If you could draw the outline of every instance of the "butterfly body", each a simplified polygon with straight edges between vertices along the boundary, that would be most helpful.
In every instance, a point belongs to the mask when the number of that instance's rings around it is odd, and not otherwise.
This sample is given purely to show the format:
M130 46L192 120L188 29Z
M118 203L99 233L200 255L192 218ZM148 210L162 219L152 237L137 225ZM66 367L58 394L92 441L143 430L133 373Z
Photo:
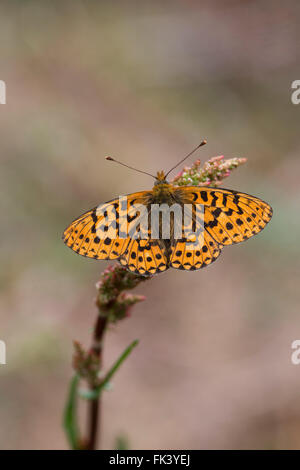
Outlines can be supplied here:
M158 172L153 189L130 194L124 199L114 199L87 212L72 222L65 230L63 236L64 242L78 254L96 259L108 259L117 260L129 270L142 275L149 275L162 272L171 267L176 269L195 270L207 266L217 259L224 246L241 242L260 232L270 220L272 216L272 208L265 202L258 198L247 194L221 188L190 186L177 186L167 182L164 172ZM179 227L174 214L170 214L170 235L163 238L162 215L159 220L159 234L155 239L152 234L153 222L151 218L156 205L177 206L183 209L186 204L190 209L191 216L188 224ZM141 230L141 238L135 238L127 234L128 225L135 217L133 210L137 204L146 207L147 230ZM192 234L199 218L202 224L202 229L191 247ZM195 215L195 210L198 206L203 209L199 216ZM176 227L180 229L180 235L174 236Z

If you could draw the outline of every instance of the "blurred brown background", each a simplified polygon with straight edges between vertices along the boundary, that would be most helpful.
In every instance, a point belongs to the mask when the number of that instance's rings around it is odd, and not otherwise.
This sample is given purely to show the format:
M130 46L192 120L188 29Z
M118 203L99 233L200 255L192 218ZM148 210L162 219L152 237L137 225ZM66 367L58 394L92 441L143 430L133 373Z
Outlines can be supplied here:
M135 308L131 316L106 335L105 362L107 367L133 339L140 338L140 344L115 377L112 390L104 394L102 431L104 448L114 448L117 438L127 439L130 449L162 448L177 449L256 448L263 449L300 448L300 366L291 365L291 342L300 338L299 298L299 214L299 129L300 107L291 103L291 82L300 78L300 4L296 1L116 1L1 1L0 12L0 77L7 85L7 105L0 105L1 187L1 309L0 338L7 344L7 365L0 366L0 448L5 449L50 449L67 447L60 421L70 375L73 338L88 346L95 315L95 284L107 263L81 258L63 245L60 234L69 222L86 210L115 196L153 187L151 179L105 161L107 153L149 172L169 168L204 137L209 144L198 154L202 161L219 154L249 158L247 164L235 171L223 186L257 195L272 204L275 216L264 232L246 243L225 249L217 262L203 270L188 273L170 270L135 290L148 298Z

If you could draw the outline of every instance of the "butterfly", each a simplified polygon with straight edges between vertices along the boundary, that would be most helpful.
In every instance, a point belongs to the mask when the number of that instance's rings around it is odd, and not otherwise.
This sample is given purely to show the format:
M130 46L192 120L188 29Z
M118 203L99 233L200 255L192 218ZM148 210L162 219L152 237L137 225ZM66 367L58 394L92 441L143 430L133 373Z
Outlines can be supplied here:
M203 140L196 148L166 174L162 171L155 176L155 183L152 190L136 192L107 202L86 212L72 222L63 233L63 242L81 256L102 260L117 260L131 272L146 276L166 271L170 268L192 271L208 266L219 257L224 246L242 242L262 231L272 216L272 209L269 204L254 196L229 189L192 186L177 186L167 181L167 175L198 148L207 142ZM154 224L152 218L156 206L172 207L175 205L183 210L186 206L189 217L176 219L173 212L170 216L170 229L169 236L162 236L163 226L162 215L158 215L157 234L153 237ZM128 225L137 221L135 233L128 231ZM144 208L142 219L135 207ZM106 159L128 166L110 157ZM194 207L203 209L198 214ZM141 173L147 173L137 169ZM195 227L200 229L195 231Z

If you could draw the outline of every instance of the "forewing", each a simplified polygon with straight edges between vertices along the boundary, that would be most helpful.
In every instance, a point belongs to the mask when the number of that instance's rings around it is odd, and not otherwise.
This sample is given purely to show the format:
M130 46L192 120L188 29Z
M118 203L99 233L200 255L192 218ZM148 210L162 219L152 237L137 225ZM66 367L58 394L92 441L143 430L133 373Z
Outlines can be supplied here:
M202 236L198 239L199 246L191 250L188 246L187 240L174 240L171 253L170 264L173 268L190 270L202 268L215 261L220 254L223 246L244 241L260 232L270 220L272 216L272 209L270 205L256 197L244 193L223 189L191 187L180 187L180 194L185 203L200 204L204 205L204 231Z
M203 204L205 216L205 228L216 241L223 245L228 245L241 242L255 235L265 228L266 225L270 220L272 216L272 209L270 205L258 198L244 193L223 189L191 187L183 188L188 199L193 201L194 204Z
M63 234L63 239L66 244L77 253L84 256L96 259L118 259L126 250L131 240L127 235L128 215L132 207L137 204L146 204L150 192L142 191L112 200L104 204L98 206L82 215L73 221L65 230Z

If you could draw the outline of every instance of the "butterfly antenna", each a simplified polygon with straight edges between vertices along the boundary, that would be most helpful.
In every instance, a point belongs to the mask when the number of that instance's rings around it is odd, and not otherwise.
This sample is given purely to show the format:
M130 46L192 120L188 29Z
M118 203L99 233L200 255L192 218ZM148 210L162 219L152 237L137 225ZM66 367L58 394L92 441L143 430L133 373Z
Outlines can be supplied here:
M171 171L172 171L178 166L182 163L190 156L199 148L207 143L207 142L208 141L204 140L196 147L187 155L178 163L167 172L166 177L168 176Z
M154 178L156 178L155 176L151 174L141 170L135 168L125 164L121 162L116 160L113 158L109 156L108 156L104 158L106 158L106 160L115 162L121 165L130 169L132 169L140 173L145 174Z

